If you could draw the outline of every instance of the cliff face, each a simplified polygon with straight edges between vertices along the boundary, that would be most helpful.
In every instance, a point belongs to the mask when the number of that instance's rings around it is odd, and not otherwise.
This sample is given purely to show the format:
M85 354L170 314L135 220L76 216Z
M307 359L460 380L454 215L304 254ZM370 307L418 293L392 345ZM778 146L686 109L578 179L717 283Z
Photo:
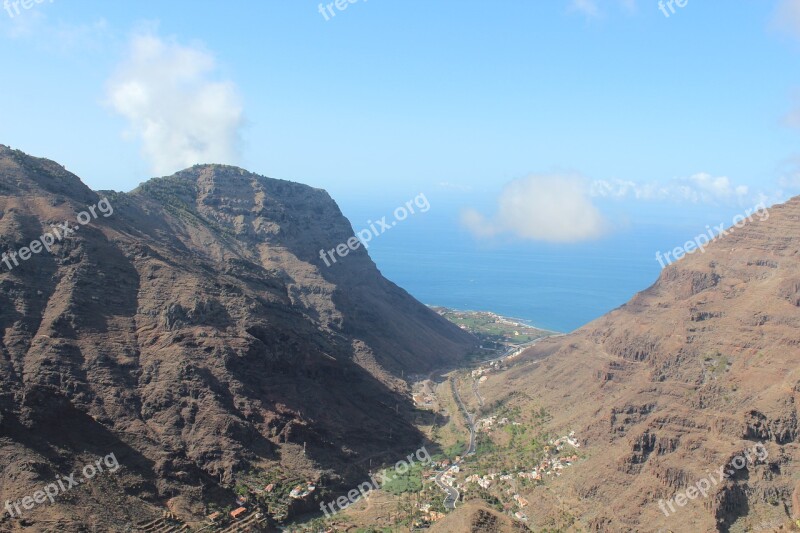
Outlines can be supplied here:
M363 461L415 448L423 439L403 418L411 410L399 372L421 372L456 362L471 349L474 339L439 317L382 276L362 248L327 268L319 257L320 248L331 248L353 236L352 228L326 192L294 183L264 178L233 167L197 166L167 178L154 179L128 194L93 192L59 165L0 146L0 250L18 251L65 221L78 228L33 256L10 269L0 262L0 398L0 501L19 500L57 478L113 452L121 465L120 472L81 486L55 501L26 512L22 522L2 512L0 529L58 519L65 528L87 523L113 528L158 514L164 503L187 516L203 514L202 502L223 498L240 473L251 468L277 469L331 486L351 481L368 466ZM95 215L85 226L75 218L92 206ZM105 197L114 213L107 216L97 205Z
M555 480L550 490L538 489L530 497L541 502L539 511L532 514L538 525L564 523L564 516L575 517L577 531L739 531L765 523L787 523L791 517L800 518L795 491L800 461L797 406L800 390L800 197L770 209L768 219L755 221L712 243L704 254L696 253L666 268L652 287L636 296L629 303L567 337L543 342L523 355L521 363L500 376L486 392L488 402L521 392L529 397L525 407L544 408L553 415L552 432L575 430L582 440L587 458ZM765 462L756 462L713 484L708 497L699 497L664 514L658 503L675 497L722 467L729 469L735 458L763 441L769 454Z

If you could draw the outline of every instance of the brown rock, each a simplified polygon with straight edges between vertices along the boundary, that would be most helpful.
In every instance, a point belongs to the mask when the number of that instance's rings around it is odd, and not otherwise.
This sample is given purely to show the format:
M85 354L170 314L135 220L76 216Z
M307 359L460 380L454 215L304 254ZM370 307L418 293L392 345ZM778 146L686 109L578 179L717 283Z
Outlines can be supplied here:
M398 373L423 372L458 361L473 346L473 338L438 316L381 275L363 248L327 268L319 257L319 250L334 247L354 235L351 226L325 191L224 166L197 166L170 177L151 180L130 193L94 193L58 164L0 147L0 251L20 250L60 221L75 223L77 214L107 196L115 213L97 219L12 270L0 267L0 453L3 459L0 499L16 500L113 452L122 466L118 474L103 476L25 514L30 521L61 519L72 531L92 520L99 530L113 530L159 516L169 500L182 520L202 519L204 502L233 497L227 490L249 468L277 468L304 479L323 480L327 490L362 477L367 457L376 463L416 449L424 439L403 417L413 409Z

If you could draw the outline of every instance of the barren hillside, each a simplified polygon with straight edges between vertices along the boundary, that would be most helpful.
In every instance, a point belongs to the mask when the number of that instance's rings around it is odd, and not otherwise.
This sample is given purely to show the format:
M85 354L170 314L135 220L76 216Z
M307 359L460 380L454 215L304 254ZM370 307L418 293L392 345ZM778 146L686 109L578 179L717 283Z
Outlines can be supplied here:
M800 516L797 491L800 472L797 411L800 375L800 198L770 209L769 219L755 221L714 242L704 254L696 253L665 269L656 283L627 304L569 336L544 342L524 354L513 368L491 378L483 389L488 403L504 399L528 409L544 408L554 417L547 427L555 434L576 430L587 457L529 497L536 507L528 513L535 527L556 527L584 531L730 531L758 530L762 523L782 524ZM707 496L673 501L674 513L666 503L722 467L735 473L712 484ZM731 467L738 456L760 443L765 444L769 457L738 470ZM666 513L658 505L663 500Z
M456 362L472 348L473 338L438 316L382 276L362 248L328 269L319 257L319 249L333 247L353 236L352 228L326 192L303 185L261 177L230 166L197 166L167 178L154 179L128 194L93 192L58 164L0 147L0 248L5 252L19 251L64 221L78 228L27 259L0 271L0 458L0 501L17 501L56 479L113 452L121 465L119 474L101 477L14 519L3 511L0 529L77 531L83 525L112 531L157 516L167 507L189 522L205 515L209 501L223 507L234 503L233 489L242 475L256 468L317 482L316 498L323 498L362 475L369 463L415 449L423 439L404 419L411 407L398 373L425 370ZM92 205L96 218L79 227L75 218ZM105 197L114 214L99 214L96 206Z

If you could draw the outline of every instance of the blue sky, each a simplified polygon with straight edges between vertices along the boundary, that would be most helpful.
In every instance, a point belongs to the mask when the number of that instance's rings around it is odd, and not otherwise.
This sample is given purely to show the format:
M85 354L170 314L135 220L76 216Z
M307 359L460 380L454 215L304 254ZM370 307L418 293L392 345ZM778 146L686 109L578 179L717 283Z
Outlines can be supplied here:
M95 189L129 190L151 176L169 173L194 162L231 162L268 176L303 182L329 190L348 214L390 209L423 190L454 214L471 208L480 221L513 238L526 237L502 225L502 197L515 182L534 195L563 178L570 185L549 190L573 210L593 209L613 228L677 213L703 224L708 212L727 217L765 196L770 202L798 193L800 147L800 0L691 1L666 18L654 0L467 1L359 0L326 20L312 0L217 2L199 0L118 2L46 0L18 13L0 12L0 43L6 80L0 87L0 142L30 153L56 159ZM132 85L149 95L146 103L130 92ZM543 223L533 215L530 221L511 220L507 225ZM574 217L547 223L571 225ZM185 148L187 142L199 146L196 154Z

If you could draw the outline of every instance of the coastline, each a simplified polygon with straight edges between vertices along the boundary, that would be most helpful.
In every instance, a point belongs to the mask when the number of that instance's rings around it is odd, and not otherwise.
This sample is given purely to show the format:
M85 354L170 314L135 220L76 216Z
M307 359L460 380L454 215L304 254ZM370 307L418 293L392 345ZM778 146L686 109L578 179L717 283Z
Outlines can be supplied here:
M536 325L532 322L526 319L501 315L492 311L481 310L459 309L439 305L429 304L423 304L433 310L442 309L450 312L459 313L479 315L487 315L497 319L507 324L520 327L531 328L554 335L563 335L565 332L544 328Z

